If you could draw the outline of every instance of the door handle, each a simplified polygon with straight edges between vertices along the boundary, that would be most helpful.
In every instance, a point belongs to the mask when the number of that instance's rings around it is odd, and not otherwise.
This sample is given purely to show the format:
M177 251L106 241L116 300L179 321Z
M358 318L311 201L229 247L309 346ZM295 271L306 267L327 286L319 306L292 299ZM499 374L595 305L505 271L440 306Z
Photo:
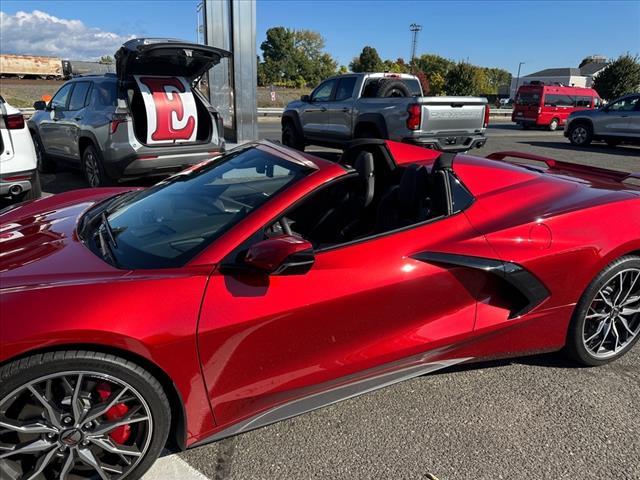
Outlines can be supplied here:
M73 118L75 119L74 120L78 121L83 119L83 117L81 116L77 116Z

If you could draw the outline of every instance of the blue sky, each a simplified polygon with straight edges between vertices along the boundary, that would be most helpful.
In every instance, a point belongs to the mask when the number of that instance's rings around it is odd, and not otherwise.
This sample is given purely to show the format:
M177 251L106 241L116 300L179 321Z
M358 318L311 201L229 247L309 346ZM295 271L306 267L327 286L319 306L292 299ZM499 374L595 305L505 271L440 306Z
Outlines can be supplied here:
M267 28L281 25L291 28L316 30L326 38L326 50L345 65L367 45L375 46L383 58L410 57L409 23L419 23L424 27L419 37L418 53L435 53L457 60L466 60L479 65L501 67L515 73L519 62L524 62L523 74L550 67L576 66L584 56L596 53L614 57L626 52L640 53L640 1L543 1L535 2L513 1L474 2L398 1L321 1L257 0L258 45L263 39ZM102 41L107 53L129 36L163 36L195 39L196 0L168 1L157 0L141 1L57 1L3 0L0 9L3 13L2 49L46 49L47 53L64 55L67 48L85 49L87 58L98 52ZM19 11L29 12L42 11L57 19L24 17L19 24L13 16ZM10 33L7 21L12 19L24 38L19 42ZM28 38L29 29L24 25L33 20L32 38ZM80 20L83 25L67 24L65 20ZM50 36L43 34L51 24Z

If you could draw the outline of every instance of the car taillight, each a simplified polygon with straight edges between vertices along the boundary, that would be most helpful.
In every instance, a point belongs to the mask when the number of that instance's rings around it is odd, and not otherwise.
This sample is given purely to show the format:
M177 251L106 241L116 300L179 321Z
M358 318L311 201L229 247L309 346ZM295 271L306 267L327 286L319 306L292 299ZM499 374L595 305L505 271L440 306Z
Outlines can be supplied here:
M110 133L113 134L116 132L120 124L125 123L126 123L127 119L127 115L114 114L110 122Z
M487 128L489 124L490 110L489 104L485 106L484 119L484 128Z
M409 130L419 130L421 123L421 111L422 113L421 105L417 104L410 104L408 107L408 116L406 121L406 125Z
M25 127L25 123L23 115L19 113L20 114L13 114L5 116L5 124L7 129L22 129Z

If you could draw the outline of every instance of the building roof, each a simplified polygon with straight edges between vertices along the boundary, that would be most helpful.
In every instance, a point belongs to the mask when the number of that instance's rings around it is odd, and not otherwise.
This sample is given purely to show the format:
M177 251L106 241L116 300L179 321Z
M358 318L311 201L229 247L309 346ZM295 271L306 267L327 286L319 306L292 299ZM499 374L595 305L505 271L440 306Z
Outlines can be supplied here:
M591 62L586 64L580 68L580 73L585 76L592 76L598 72L606 67L609 63Z
M582 75L581 70L577 68L571 68L553 68L547 69L530 74L524 77L546 77L569 76L578 76Z

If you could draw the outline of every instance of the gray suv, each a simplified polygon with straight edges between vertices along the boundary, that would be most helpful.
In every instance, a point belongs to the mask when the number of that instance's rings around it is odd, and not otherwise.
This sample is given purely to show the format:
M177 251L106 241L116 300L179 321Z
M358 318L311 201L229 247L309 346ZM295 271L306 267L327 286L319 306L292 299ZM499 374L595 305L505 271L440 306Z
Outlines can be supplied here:
M592 140L604 140L608 145L613 147L621 143L640 143L640 94L630 94L619 98L596 110L581 110L571 113L567 121L564 134L574 146L588 146Z
M135 39L127 42L115 53L117 74L92 75L75 78L63 84L48 104L40 101L33 104L36 111L29 121L28 126L35 144L39 170L43 172L53 171L59 163L67 163L81 168L89 185L93 187L110 185L120 180L152 175L172 173L211 157L212 153L224 151L222 119L218 113L196 89L192 88L198 118L195 136L187 142L178 143L146 144L149 120L142 94L135 79L134 75L147 75L151 77L182 77L194 86L204 73L230 53L216 48L167 39Z

